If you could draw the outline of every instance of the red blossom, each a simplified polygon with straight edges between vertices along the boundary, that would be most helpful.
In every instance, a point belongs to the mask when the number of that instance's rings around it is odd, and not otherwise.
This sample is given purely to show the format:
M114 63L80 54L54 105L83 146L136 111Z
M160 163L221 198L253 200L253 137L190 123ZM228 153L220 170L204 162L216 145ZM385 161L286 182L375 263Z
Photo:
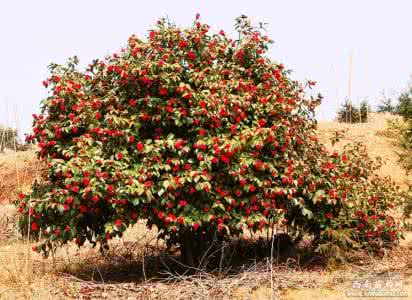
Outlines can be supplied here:
M190 60L195 60L196 59L196 55L193 51L189 51L187 54L187 58Z
M161 88L159 92L160 95L164 96L168 94L168 92L166 88Z
M113 185L108 185L106 189L109 194L114 194L115 189Z
M38 224L36 222L32 222L31 226L31 230L34 231L34 232L39 230Z
M195 232L196 230L197 232L197 229L201 226L197 223L193 223L192 226Z
M136 145L137 150L140 152L142 152L144 149L144 144L142 142L138 142Z
M129 101L129 105L132 107L134 107L136 104L136 100L134 99L130 99Z
M179 206L184 207L187 205L187 201L183 200L180 200L179 202Z

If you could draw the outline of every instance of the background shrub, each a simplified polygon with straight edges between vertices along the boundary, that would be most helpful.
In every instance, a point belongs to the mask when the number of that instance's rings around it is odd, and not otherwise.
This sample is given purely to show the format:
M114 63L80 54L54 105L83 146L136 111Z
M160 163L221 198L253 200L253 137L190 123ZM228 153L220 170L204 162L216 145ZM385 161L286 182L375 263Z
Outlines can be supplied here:
M371 108L367 101L368 100L364 100L360 102L360 106L359 108L355 106L350 102L348 101L344 103L338 111L337 116L337 121L343 123L364 123L368 122L368 115L371 111Z

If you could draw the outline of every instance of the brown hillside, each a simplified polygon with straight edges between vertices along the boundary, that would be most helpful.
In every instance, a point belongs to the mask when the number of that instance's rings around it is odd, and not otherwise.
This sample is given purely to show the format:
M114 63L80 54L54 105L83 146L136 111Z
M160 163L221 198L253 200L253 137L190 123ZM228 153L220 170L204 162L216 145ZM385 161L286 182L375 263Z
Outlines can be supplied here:
M361 142L366 145L369 154L373 157L380 156L384 163L379 173L384 176L390 176L402 189L406 189L408 184L408 177L405 171L400 165L398 161L399 159L397 143L396 139L384 134L388 127L388 121L392 121L398 119L398 117L388 114L373 113L370 117L370 122L359 124L349 124L323 121L319 122L319 136L321 141L330 149L342 149L345 144L352 142ZM333 147L332 147L330 139L338 129L338 131L344 130L346 132L343 139Z
M34 151L16 152L11 151L1 154L0 155L0 203L8 203L16 198L18 192L27 190L36 177L39 175L41 163L36 159Z

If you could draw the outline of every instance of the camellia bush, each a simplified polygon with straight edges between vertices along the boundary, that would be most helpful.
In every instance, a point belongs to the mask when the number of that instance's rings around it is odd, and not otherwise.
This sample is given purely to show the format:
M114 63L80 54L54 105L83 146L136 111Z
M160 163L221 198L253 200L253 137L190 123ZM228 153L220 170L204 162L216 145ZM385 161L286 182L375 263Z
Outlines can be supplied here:
M42 101L42 113L34 117L33 134L28 138L37 142L40 148L38 155L48 165L48 173L43 184L34 188L30 194L21 194L17 203L21 212L20 225L40 239L33 249L46 253L72 240L82 246L86 241L106 247L108 240L121 235L131 225L144 219L150 229L154 225L169 245L179 245L186 264L194 265L204 250L214 241L240 235L248 230L257 231L276 225L288 226L299 234L312 233L320 243L331 242L338 245L368 247L378 251L397 242L401 233L397 219L392 216L391 209L402 199L390 182L375 176L373 167L358 145L341 153L328 153L317 140L314 110L322 99L306 96L305 90L315 84L311 81L302 84L290 78L290 71L269 59L266 54L271 41L242 17L237 20L238 40L232 39L225 32L209 33L209 26L196 19L191 28L181 29L161 19L150 32L146 41L131 35L126 47L106 59L93 61L85 71L78 70L76 57L65 66L52 64L50 77L44 83L50 95Z

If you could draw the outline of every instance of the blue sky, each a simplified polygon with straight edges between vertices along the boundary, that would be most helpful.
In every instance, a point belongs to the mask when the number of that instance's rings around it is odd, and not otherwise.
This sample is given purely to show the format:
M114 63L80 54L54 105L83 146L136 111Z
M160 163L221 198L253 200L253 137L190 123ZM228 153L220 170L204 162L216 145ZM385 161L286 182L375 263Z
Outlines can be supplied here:
M84 66L94 58L101 58L125 45L128 37L134 32L143 38L158 17L167 16L179 26L191 25L196 13L200 13L202 21L210 24L215 31L223 30L233 33L234 19L243 13L256 22L261 21L268 23L268 34L275 42L270 51L270 57L293 70L293 77L297 79L312 79L318 81L317 90L326 97L318 112L318 119L332 119L338 106L347 96L349 56L353 56L352 77L352 98L355 105L359 99L367 98L373 105L377 103L383 90L390 96L394 96L407 87L412 73L412 42L410 38L412 26L412 1L349 0L341 1L334 0L244 1L162 1L158 0L144 1L109 1L101 0L41 1L1 0L0 5L0 122L19 128L21 132L27 132L31 124L31 114L38 112L40 101L47 95L41 83L47 76L47 65L51 62L64 63L69 56L78 55Z

